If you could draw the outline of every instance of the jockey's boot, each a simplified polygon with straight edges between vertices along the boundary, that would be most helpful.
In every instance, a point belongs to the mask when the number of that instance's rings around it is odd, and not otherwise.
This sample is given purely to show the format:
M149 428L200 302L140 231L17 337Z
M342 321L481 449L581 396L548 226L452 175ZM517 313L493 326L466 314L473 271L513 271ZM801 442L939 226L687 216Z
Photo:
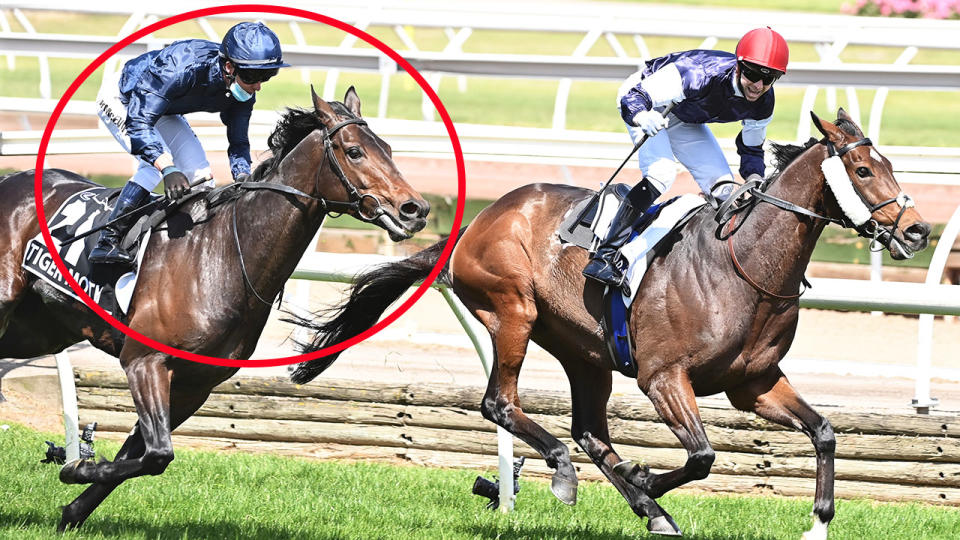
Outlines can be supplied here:
M121 219L112 225L105 228L101 231L96 247L90 252L89 259L90 263L107 264L114 264L118 263L128 265L133 263L135 256L122 248L121 243L123 238L131 224L131 219ZM130 181L125 184L120 193L108 219L111 222L122 217L129 212L139 207L149 196L149 191L134 182Z
M611 223L608 233L582 272L584 276L614 287L622 287L625 281L624 268L620 261L619 251L631 236L633 224L637 221L659 196L660 192L647 178L643 178L637 185L633 187L619 208Z

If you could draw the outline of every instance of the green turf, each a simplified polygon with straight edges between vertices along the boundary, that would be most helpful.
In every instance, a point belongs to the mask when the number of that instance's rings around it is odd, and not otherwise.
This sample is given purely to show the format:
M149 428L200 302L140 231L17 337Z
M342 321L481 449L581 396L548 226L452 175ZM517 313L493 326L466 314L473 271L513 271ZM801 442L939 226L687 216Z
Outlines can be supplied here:
M483 509L484 500L469 493L476 474L490 475L493 471L460 471L364 463L319 462L265 455L229 454L177 450L177 458L162 476L133 479L120 486L79 531L65 538L143 538L362 539L597 539L648 538L643 520L634 516L618 493L607 483L581 482L577 506L569 507L555 500L545 481L522 479L515 512L505 515ZM0 502L0 539L52 539L60 508L84 489L58 483L56 465L38 463L45 449L43 441L57 438L12 424L8 430L0 430ZM685 495L667 495L661 501L690 539L797 539L810 524L811 498ZM960 525L960 510L916 504L892 504L840 500L830 533L833 540L893 539L926 540L953 538ZM96 448L111 457L118 445L97 441Z

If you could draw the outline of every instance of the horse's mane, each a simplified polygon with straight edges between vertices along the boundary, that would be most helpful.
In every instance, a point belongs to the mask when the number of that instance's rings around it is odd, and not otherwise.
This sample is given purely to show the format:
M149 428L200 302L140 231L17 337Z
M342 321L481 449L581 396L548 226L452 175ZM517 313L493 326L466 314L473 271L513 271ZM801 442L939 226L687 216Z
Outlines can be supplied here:
M811 137L807 142L802 145L783 144L771 142L771 151L776 162L775 168L776 172L766 181L765 185L768 185L775 181L791 162L798 158L803 153L808 149L821 141ZM856 137L863 137L863 133L854 122L841 118L835 121L834 124L846 133Z
M292 108L287 108L268 139L268 145L272 155L258 165L251 175L250 181L260 181L274 172L287 154L308 135L316 129L322 129L324 126L314 109ZM339 116L347 118L355 118L354 114L340 102L327 102Z

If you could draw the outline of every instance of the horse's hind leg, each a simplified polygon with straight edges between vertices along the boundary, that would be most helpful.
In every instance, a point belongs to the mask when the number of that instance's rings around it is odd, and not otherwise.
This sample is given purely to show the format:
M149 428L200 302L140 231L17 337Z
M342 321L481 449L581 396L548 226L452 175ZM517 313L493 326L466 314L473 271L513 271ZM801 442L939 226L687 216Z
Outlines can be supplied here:
M802 536L806 540L825 540L827 536L827 528L834 515L834 459L836 443L833 429L829 422L805 402L790 384L784 374L778 369L768 377L751 381L727 393L732 404L739 409L754 412L759 416L775 423L802 431L812 440L816 453L817 460L815 500L813 510L814 518L813 527Z
M623 461L613 448L610 439L607 420L607 404L611 390L611 372L598 369L578 360L576 364L569 362L563 362L571 385L572 402L572 422L571 433L573 438L628 502L632 510L639 516L648 518L647 528L651 533L675 536L680 534L680 530L670 515L642 490L629 482L614 469Z
M570 459L569 448L524 414L521 408L517 387L517 381L529 340L533 322L536 317L536 309L531 299L513 299L494 302L499 310L491 316L497 319L491 322L490 317L480 317L488 329L497 328L491 332L494 344L494 360L487 389L481 404L481 412L484 417L502 427L531 446L544 458L548 466L556 470L552 478L551 489L555 496L566 504L572 505L576 503L577 483L576 473Z
M656 374L649 382L646 393L659 415L679 440L688 453L687 460L682 467L663 474L650 474L636 466L630 471L624 471L625 476L654 499L679 486L691 481L706 478L715 459L715 454L706 435L700 416L693 389L687 374L679 366Z

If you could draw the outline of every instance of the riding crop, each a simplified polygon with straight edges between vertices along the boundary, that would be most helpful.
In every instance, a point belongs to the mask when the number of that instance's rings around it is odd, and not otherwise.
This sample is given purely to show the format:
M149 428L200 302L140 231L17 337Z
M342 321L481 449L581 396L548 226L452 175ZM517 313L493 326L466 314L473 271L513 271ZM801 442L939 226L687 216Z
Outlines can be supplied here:
M606 182L593 196L590 201L579 214L576 220L572 222L568 232L572 233L581 221L592 209L594 205L598 202L601 195L606 188L613 180L630 159L649 138L645 133L642 138L637 142L627 157L623 161ZM662 113L665 118L671 112L676 103L671 103Z

